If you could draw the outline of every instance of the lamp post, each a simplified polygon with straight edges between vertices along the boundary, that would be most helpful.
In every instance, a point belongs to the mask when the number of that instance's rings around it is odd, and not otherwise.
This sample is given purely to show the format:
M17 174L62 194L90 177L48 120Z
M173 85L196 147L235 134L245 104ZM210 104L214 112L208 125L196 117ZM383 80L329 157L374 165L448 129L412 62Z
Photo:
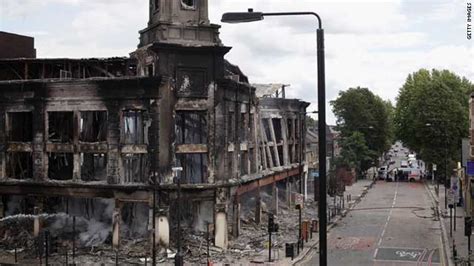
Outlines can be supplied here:
M317 54L318 88L318 111L319 165L319 185L320 189L318 205L318 210L320 226L319 235L319 265L323 266L327 265L327 233L326 186L326 133L325 129L326 125L326 112L325 79L325 67L324 44L324 31L322 27L322 21L319 15L313 12L287 12L271 13L253 12L253 9L249 9L248 12L233 12L223 14L221 21L225 23L241 23L259 21L263 20L264 17L277 16L314 16L318 21L318 27L316 31L317 39ZM315 184L315 200L316 198L316 182Z
M181 181L179 176L178 175L179 172L183 170L183 168L181 167L173 167L172 169L175 180L177 183L177 252L175 256L175 266L182 266L183 264L183 257L181 253L181 214L180 210L181 196Z

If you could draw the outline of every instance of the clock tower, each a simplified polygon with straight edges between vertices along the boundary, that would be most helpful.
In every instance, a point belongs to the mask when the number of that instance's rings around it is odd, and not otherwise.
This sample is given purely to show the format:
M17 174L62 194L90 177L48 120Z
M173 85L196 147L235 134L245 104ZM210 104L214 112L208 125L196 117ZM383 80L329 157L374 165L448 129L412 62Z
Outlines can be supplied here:
M149 18L148 27L140 32L140 42L139 47L145 46L151 43L157 42L166 43L171 43L194 46L198 45L211 46L221 45L218 35L218 30L220 26L209 23L208 10L208 0L149 0Z

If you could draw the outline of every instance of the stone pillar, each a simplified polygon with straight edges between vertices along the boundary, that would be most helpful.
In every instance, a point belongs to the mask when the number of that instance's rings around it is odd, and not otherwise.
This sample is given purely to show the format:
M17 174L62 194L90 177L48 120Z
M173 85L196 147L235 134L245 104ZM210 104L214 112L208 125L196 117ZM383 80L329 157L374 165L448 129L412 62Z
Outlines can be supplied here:
M40 211L38 207L34 207L34 218L33 231L33 235L34 237L38 237L39 235L40 229L41 231L41 226L39 218Z
M214 212L215 228L214 232L215 236L215 246L219 247L225 250L228 248L228 233L227 210L227 206L228 196L230 193L227 188L217 188L216 191L215 207Z
M121 208L120 204L119 204L116 199L115 208L113 212L112 223L113 226L112 231L112 244L114 249L117 250L119 249L120 243L120 233L121 213Z
M255 203L255 220L256 224L260 224L262 219L262 205L260 193L260 187L257 188Z
M276 183L273 183L272 188L272 210L274 214L278 215L279 208L279 204L278 191L279 191L277 186Z
M227 219L227 216L225 204L216 204L215 223L215 246L219 247L225 250L227 249L228 245Z
M155 244L162 247L168 248L170 244L170 228L168 214L169 216L169 208L162 207L156 212L155 219L155 239L156 243Z
M240 232L240 224L241 205L236 196L236 199L233 206L233 214L234 220L232 232L233 233L233 237L236 238L239 236Z
M109 148L107 155L107 184L119 184L124 181L119 179L123 176L123 169L122 165L120 152L121 118L121 110L119 107L119 102L114 101L109 103L107 107L108 109L107 136L107 140Z
M46 111L44 109L42 101L38 101L34 103L33 120L33 138L32 145L33 179L36 181L41 181L48 177L48 157L45 151L44 146L45 132L49 132L45 127L48 123Z

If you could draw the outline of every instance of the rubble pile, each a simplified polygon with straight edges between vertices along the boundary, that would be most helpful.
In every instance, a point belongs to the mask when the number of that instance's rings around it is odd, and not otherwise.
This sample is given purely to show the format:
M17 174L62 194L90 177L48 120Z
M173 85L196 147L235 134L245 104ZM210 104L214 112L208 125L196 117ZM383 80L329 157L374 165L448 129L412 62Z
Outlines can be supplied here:
M242 209L240 234L237 239L229 238L229 247L226 251L214 246L213 247L212 235L210 243L210 258L212 262L227 263L238 263L261 262L268 260L268 246L269 242L268 225L268 218L269 206L271 206L271 196L262 194L262 217L259 225L255 219L255 209L250 203ZM298 238L298 231L299 213L293 205L289 205L286 201L280 199L278 212L275 216L275 222L279 224L279 231L272 234L272 252L276 254L276 258L283 259L285 255L284 252L285 243L296 243ZM185 246L183 250L185 253L185 261L192 264L205 263L207 258L207 233L197 233L189 231L184 234ZM316 219L317 215L317 205L312 199L308 199L305 203L302 212L302 221Z

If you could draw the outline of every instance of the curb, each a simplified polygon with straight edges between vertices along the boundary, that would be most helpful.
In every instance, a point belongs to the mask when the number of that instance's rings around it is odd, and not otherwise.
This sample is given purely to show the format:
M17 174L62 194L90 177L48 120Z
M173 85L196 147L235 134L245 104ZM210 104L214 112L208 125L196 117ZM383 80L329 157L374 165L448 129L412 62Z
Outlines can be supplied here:
M359 196L347 209L342 211L340 216L339 214L335 219L332 220L333 222L327 226L327 232L328 232L343 218L364 198L367 193L373 186L376 182L374 179L368 186L364 188L362 194L358 195ZM302 251L291 263L293 265L300 263L305 260L308 256L316 253L316 249L319 245L319 238L317 241L308 247L306 251Z
M443 265L451 266L455 265L451 255L452 255L451 252L449 243L449 239L447 233L446 227L444 223L444 219L439 207L439 202L433 194L433 193L429 187L429 183L428 185L425 181L424 186L433 201L435 209L436 209L437 215L439 218L439 223L441 231L441 238L443 247L442 252L444 262Z

